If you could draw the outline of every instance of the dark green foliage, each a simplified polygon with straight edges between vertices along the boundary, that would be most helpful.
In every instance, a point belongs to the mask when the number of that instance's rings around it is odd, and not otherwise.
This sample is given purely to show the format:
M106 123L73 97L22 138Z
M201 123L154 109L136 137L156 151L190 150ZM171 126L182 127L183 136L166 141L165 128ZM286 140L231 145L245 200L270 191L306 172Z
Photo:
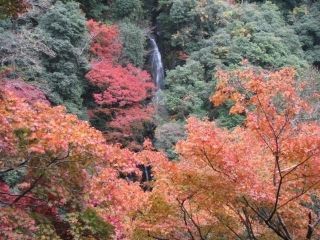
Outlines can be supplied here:
M186 1L175 0L170 3L170 1L161 4L163 10L157 18L160 35L160 39L166 52L170 53L174 51L181 50L190 54L192 52L200 49L200 44L201 40L205 39L212 35L218 28L224 26L228 20L228 16L223 13L228 9L227 3L223 1L210 0L203 4L199 1L194 1L190 0ZM176 59L165 56L166 64L167 65L171 66Z
M79 212L74 212L72 210L69 214L62 209L60 209L60 214L64 216L64 221L58 222L57 223L56 219L46 215L33 212L32 216L37 223L38 229L37 234L39 237L39 239L64 239L72 237L72 239L90 239L109 240L114 232L113 226L108 223L98 216L95 210L88 207L86 210Z
M158 18L159 26L162 36L168 30L171 35L172 45L181 47L190 52L192 44L197 44L195 40L200 40L209 36L219 27L223 27L227 21L228 23L228 16L223 14L228 10L229 6L223 1L216 1L210 0L206 3L202 3L198 1L188 0L189 1L174 0L168 9L163 11Z
M305 66L304 55L298 37L290 27L286 25L280 13L275 5L268 2L262 5L244 4L238 7L231 12L232 20L226 27L220 29L207 40L203 41L203 46L199 51L192 53L192 58L201 62L211 74L215 66L224 67L237 67L243 59L247 59L251 64L269 69L287 66L292 66L301 67Z
M306 58L310 63L320 67L320 2L317 2L309 6L307 5L303 5L294 9L291 17L291 21L299 37L302 44L302 47L305 52Z
M299 80L304 82L305 87L302 89L301 94L304 99L311 105L313 110L315 110L310 114L311 113L305 114L310 118L311 115L313 121L320 121L320 111L319 98L318 94L320 91L320 74L319 70L313 67L309 68L307 68L303 70L299 76ZM306 116L302 116L300 120L304 120Z
M97 214L93 209L89 209L87 209L80 215L80 219L84 224L88 230L90 230L92 235L96 237L96 239L107 240L107 239L111 239L111 235L113 234L113 229L112 225L109 224L100 217Z
M183 123L177 122L170 122L164 124L157 127L155 131L155 141L154 143L156 148L161 151L161 150L165 152L170 159L176 159L178 155L177 154L174 149L176 144L179 140L181 140L186 136L184 128Z
M46 5L48 11L42 12L36 9L30 12L14 26L9 21L1 21L0 26L0 60L2 66L12 67L14 71L13 73L18 75L38 86L43 90L53 104L62 104L66 106L69 111L82 117L86 118L85 110L82 104L87 81L84 79L84 75L88 69L87 54L87 50L89 46L89 39L86 27L86 20L79 7L79 3L71 2L63 3L59 1L50 7Z
M247 3L236 5L229 5L224 1L185 1L173 0L171 5L165 5L168 9L158 17L161 32L166 31L172 34L163 36L166 53L170 48L174 54L180 51L189 54L189 59L185 65L177 67L173 70L168 71L166 80L165 99L169 114L176 119L183 119L191 115L202 117L206 116L217 121L223 127L231 128L243 122L243 116L227 114L231 104L214 109L208 99L214 90L214 76L216 69L235 69L242 65L244 61L256 66L266 69L280 68L286 66L294 66L300 70L307 66L299 38L291 26L287 24L277 6L269 2L259 4ZM172 58L171 62L180 62ZM176 55L176 59L180 58Z
M302 4L310 4L313 2L318 1L316 0L279 0L268 0L275 4L286 14L293 9L298 6ZM265 0L247 0L247 2L254 2L261 3L267 1ZM243 0L238 0L235 2L239 3L244 2Z
M113 18L117 20L127 18L125 19L129 19L132 21L138 21L142 19L143 18L143 14L142 3L140 0L114 0L111 5L110 8L110 13L112 14Z
M27 172L25 168L21 167L22 168L17 168L16 170L10 171L6 173L0 174L0 178L7 184L12 188L22 181L25 176Z
M14 130L15 137L16 137L18 141L18 145L19 149L24 150L28 147L27 146L30 142L29 138L31 133L30 129L26 128L19 128Z
M193 21L195 16L194 12L196 5L196 1L194 0L174 0L170 11L170 18L172 21L176 26L176 27L180 27L182 24L189 23Z
M201 117L206 115L206 107L208 103L208 99L213 88L212 82L208 83L204 81L204 70L200 63L196 61L188 61L187 64L181 67L179 66L175 69L170 71L167 73L166 82L164 96L165 102L170 115L175 115L175 119L183 119L187 117L191 114L196 115Z
M123 45L123 52L125 60L125 63L130 62L134 64L135 66L142 67L144 63L145 50L146 40L146 36L143 30L136 25L132 23L128 22L123 22L119 24L120 28L120 35Z
M109 8L107 5L107 1L105 0L89 0L91 1L85 0L77 0L80 4L81 9L86 13L87 18L91 19L91 18L103 21L107 17L106 14Z
M36 31L32 28L29 28L25 26L19 26L13 31L13 24L8 21L0 21L0 61L1 67L8 67L12 68L14 74L18 74L26 79L31 81L37 79L41 74L44 70L42 63L40 59L40 55L45 55L54 56L55 53L44 43L44 39L43 35L40 31Z
M46 45L52 49L55 53L54 57L43 55L42 62L45 69L41 78L43 79L40 83L51 101L55 104L64 104L70 112L77 114L84 117L82 102L82 97L86 84L84 77L85 72L88 70L88 63L86 57L86 53L89 43L87 31L85 23L85 18L82 14L78 4L73 2L63 3L58 1L47 13L40 18L38 28L44 34Z
M178 14L183 5L185 9L187 2L173 1L171 8L166 13L162 13L158 18L161 32L169 32L172 34L164 33L165 44L165 48L174 48L188 53L192 55L194 59L200 61L210 71L216 66L236 66L245 58L249 60L252 64L267 68L275 68L289 65L293 65L298 67L305 66L304 56L298 36L295 33L285 22L282 15L277 6L269 2L261 4L251 4L229 5L223 1L207 1L207 3L196 2L196 6L182 14Z
M244 122L245 118L245 116L244 115L234 114L230 114L229 111L232 105L233 105L232 102L227 102L227 103L219 107L212 108L209 114L209 117L213 119L216 119L216 121L220 127L222 127L230 129L240 125Z

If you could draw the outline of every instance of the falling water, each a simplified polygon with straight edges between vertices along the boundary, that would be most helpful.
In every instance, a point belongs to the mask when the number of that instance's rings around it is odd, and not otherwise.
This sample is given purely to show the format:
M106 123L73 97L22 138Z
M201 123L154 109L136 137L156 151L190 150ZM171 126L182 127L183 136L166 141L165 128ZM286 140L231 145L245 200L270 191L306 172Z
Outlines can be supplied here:
M156 42L154 38L150 37L150 41L152 48L150 55L151 55L151 65L152 75L156 85L158 91L162 89L164 85L164 70L162 61L161 54L158 47Z
M167 112L165 107L162 102L162 90L164 86L164 79L165 81L164 71L161 54L159 50L158 46L154 38L153 37L149 37L151 46L150 57L151 72L154 82L156 86L156 93L154 97L154 103L156 111L158 117L165 119L167 115ZM148 183L151 179L152 181L151 171L151 167L149 166L144 166L143 164L143 170L144 180ZM150 190L149 188L146 189Z
M162 89L164 89L165 77L163 64L161 54L159 50L158 46L154 38L149 36L151 48L150 55L150 62L151 72L154 82L156 86L156 93L154 97L154 103L156 112L158 117L164 120L168 117L167 110L165 105L164 102Z

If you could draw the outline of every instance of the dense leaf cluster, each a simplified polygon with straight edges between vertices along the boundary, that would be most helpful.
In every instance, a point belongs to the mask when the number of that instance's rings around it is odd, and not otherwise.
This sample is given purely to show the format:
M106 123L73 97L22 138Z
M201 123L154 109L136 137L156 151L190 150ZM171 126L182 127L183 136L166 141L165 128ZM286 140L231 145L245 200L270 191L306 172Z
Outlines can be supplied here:
M320 2L313 0L264 1L260 0L51 0L0 0L0 239L10 240L57 239L107 239L127 240L178 239L193 240L230 239L267 240L320 239L320 178L319 174L320 158L320 73ZM147 44L150 37L157 42L163 58L166 72L164 85L155 87L151 77L156 67L149 59L154 42Z

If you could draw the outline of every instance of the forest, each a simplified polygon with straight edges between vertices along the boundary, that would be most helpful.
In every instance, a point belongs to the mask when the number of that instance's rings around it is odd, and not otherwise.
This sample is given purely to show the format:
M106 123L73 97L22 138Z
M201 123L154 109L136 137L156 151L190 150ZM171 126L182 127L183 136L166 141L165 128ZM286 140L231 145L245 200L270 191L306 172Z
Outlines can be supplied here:
M320 240L320 1L315 0L49 0L0 0L0 240Z

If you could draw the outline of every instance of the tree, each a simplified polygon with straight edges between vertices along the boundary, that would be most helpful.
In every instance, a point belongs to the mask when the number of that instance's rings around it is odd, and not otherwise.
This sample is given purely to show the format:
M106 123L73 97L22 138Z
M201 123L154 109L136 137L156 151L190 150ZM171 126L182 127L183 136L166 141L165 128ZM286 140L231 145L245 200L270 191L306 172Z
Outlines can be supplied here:
M10 240L19 239L29 240L34 239L37 228L35 225L35 221L27 214L23 211L24 210L14 208L2 207L1 209L0 218L1 222L0 223L0 231L1 229L0 236L1 238Z
M62 201L67 201L69 196L68 187L81 187L79 180L83 178L81 172L89 162L102 157L98 146L103 144L104 140L101 134L93 129L85 122L79 121L75 116L66 114L64 107L51 107L40 102L30 103L12 96L11 92L2 93L1 104L1 135L5 136L1 141L2 150L1 155L1 175L18 169L23 166L27 166L27 180L31 186L28 192L41 183L49 182L53 185L62 183L56 193L53 189L47 188L45 184L42 191L47 191L52 195L56 195ZM18 203L19 197L14 201Z
M24 99L26 101L31 104L35 104L36 102L40 102L44 104L50 105L50 104L45 95L39 88L33 85L29 84L25 82L21 79L10 79L9 80L8 75L12 74L12 71L9 69L7 69L1 72L0 73L0 88L2 91L9 92L13 93L16 97Z
M30 82L37 83L41 82L39 79L41 75L43 75L45 71L42 60L41 61L41 56L46 56L49 58L54 58L56 54L46 43L44 33L38 29L17 24L16 29L12 30L13 24L7 21L3 21L0 30L0 43L1 41L0 57L1 67L7 68L5 67L11 68L13 76L17 76L21 77ZM31 20L34 16L30 14L32 16L26 16L27 19ZM46 88L49 87L45 84Z
M121 107L138 103L142 101L148 97L148 90L152 89L153 86L150 80L150 76L146 72L132 66L133 65L129 65L125 68L120 66L114 66L111 64L106 63L102 61L103 62L98 62L92 65L91 71L87 74L87 78L91 81L91 83L105 91L99 94L95 94L94 97L96 102L101 105L114 105L116 104Z
M81 11L78 3L70 2L64 3L57 1L45 14L40 17L37 29L44 35L46 45L55 52L54 56L46 55L42 55L41 60L44 70L36 80L46 94L53 103L57 105L63 104L67 107L68 111L77 114L83 118L86 118L86 113L83 104L83 97L87 85L84 76L89 67L86 56L87 51L89 47L89 38L86 26L85 17Z
M124 22L119 24L120 30L120 36L122 40L123 44L123 52L124 58L123 62L128 63L132 63L136 66L141 68L143 66L144 62L145 50L146 42L146 38L145 34L143 30L134 24L129 22Z
M143 71L130 65L126 67L114 66L112 64L102 61L93 64L91 70L86 76L89 81L101 90L93 94L95 102L101 107L94 110L96 112L102 112L112 120L108 123L111 128L118 129L125 135L130 135L134 122L146 121L151 119L152 109L144 106L143 102L151 97L153 86L150 75Z
M153 150L150 141L145 141L144 150L136 153L131 152L127 149L122 149L118 146L111 146L107 147L107 151L109 158L104 164L102 163L98 172L93 177L88 185L88 190L89 198L88 205L94 206L99 215L108 222L112 223L115 227L115 235L117 239L133 239L139 229L137 227L142 223L138 220L148 206L149 197L152 195L150 191L145 191L143 187L150 190L150 186L152 186L151 179L146 179L146 182L141 183L142 178L142 174L137 166L149 166L154 163L159 162L163 163L168 162L164 155ZM119 177L119 172L121 173Z
M108 160L111 164L115 164L115 169L101 165L100 171L89 181L87 192L88 190L89 199L88 204L96 209L99 215L106 221L111 223L115 228L115 234L117 239L126 239L132 230L131 220L132 221L139 208L143 205L147 195L145 195L138 181L136 182L130 181L130 174L135 173L137 177L140 175L137 167L138 163L133 153L127 150L123 150L118 147L110 147L107 149L110 159ZM121 179L119 176L119 171L125 177Z
M106 19L107 12L109 8L105 0L93 0L89 1L83 0L77 0L78 3L79 1L82 10L85 12L88 19L92 19L91 18L103 21ZM71 0L64 0L65 2Z
M110 13L112 14L113 18L117 20L124 19L126 18L131 20L132 21L138 21L142 19L143 18L143 14L142 3L140 0L113 0L110 6Z
M147 101L151 99L152 91L154 87L150 75L146 72L130 64L126 66L121 66L118 62L122 47L119 38L119 33L116 26L106 26L89 20L88 25L92 36L95 36L92 44L91 51L99 59L92 62L91 70L85 75L89 82L95 87L93 97L97 107L92 111L91 118L94 124L106 133L107 138L111 141L120 141L128 145L128 140L132 135L132 131L135 127L135 124L139 122L147 122L151 120L152 111L152 107L147 105ZM140 131L143 135L143 130L144 126L140 126Z
M232 14L228 20L229 22L224 27L219 29L203 43L200 50L191 54L191 58L200 61L205 67L209 76L214 72L214 67L224 67L233 68L240 65L243 59L247 59L252 64L267 69L278 68L288 66L294 66L301 68L307 65L304 59L305 57L298 37L290 26L286 24L277 6L269 2L260 5L252 4L245 4L231 8Z
M180 24L189 23L195 20L195 16L192 12L192 11L196 6L196 1L192 0L184 1L179 0L175 0L172 2L172 6L170 10L170 17L175 24L177 24L177 28L178 27L182 25Z
M235 104L231 109L231 113L245 112L246 116L245 125L231 130L221 129L211 122L190 118L187 125L187 139L179 142L176 148L181 158L178 163L155 162L153 171L155 179L153 197L149 198L149 206L139 220L141 221L140 230L147 236L162 239L222 239L226 238L251 239L317 239L319 232L317 228L319 221L317 213L305 207L312 203L310 196L318 193L320 182L319 173L320 127L318 122L301 117L311 112L306 101L300 97L300 88L303 86L295 81L295 70L287 68L275 72L259 71L250 68L229 72L221 71L217 73L218 84L216 94L211 98L216 106L231 98Z
M128 218L134 219L134 215L142 208L148 196L140 185L141 173L138 166L142 164L150 164L142 159L142 155L131 152L127 149L121 149L120 146L106 145L102 133L90 127L88 123L80 120L75 116L67 113L63 106L52 107L43 99L44 95L37 89L17 80L8 80L2 79L0 95L0 199L0 237L7 239L32 239L37 238L64 239L89 237L93 239L110 239L114 235L118 237L128 236L134 228Z
M232 103L228 102L214 109L208 100L209 95L213 93L216 80L214 76L217 69L234 69L246 62L265 69L275 69L287 66L294 66L301 70L308 65L298 37L293 28L285 22L282 14L276 5L269 2L257 4L250 3L238 4L229 4L225 1L199 1L191 5L192 1L174 1L170 8L170 16L166 16L163 22L163 30L168 31L170 36L164 35L165 40L164 49L170 53L177 52L171 62L179 65L167 71L166 87L164 94L169 114L176 119L183 119L190 115L201 117L206 116L212 119L216 119L221 126L231 128L243 123L243 116L239 115L231 116L227 114ZM189 9L179 21L179 9L183 7ZM179 58L178 52L183 53L186 57L181 65L181 60L174 60ZM171 16L173 13L178 14L176 17ZM162 23L159 18L161 31Z
M164 99L170 115L175 115L175 119L183 119L192 114L199 116L206 116L206 108L208 105L208 100L212 88L212 84L204 82L204 70L200 63L196 61L188 61L185 66L180 66L175 69L168 72L165 83Z
M0 157L0 193L1 211L0 236L6 239L34 239L36 235L41 234L42 225L49 223L56 226L60 224L64 227L57 228L58 234L63 235L68 228L57 212L59 208L69 212L83 211L83 199L81 195L88 177L86 170L92 168L106 157L106 148L105 141L101 133L89 126L87 122L79 121L76 116L67 114L64 107L52 107L40 97L38 101L30 95L24 94L27 90L31 93L37 92L29 86L23 94L19 91L12 92L10 85L16 83L11 80L8 86L1 84L0 106L0 146L1 150ZM91 223L87 221L87 225L94 224L93 218ZM13 182L12 180L15 175L19 175ZM15 96L16 92L20 95ZM19 215L19 221L16 220Z
M310 115L305 117L310 117L315 121L319 121L320 119L320 107L318 99L318 94L317 94L320 90L320 71L315 68L311 67L304 70L301 74L299 78L304 82L305 86L301 91L301 95L311 106L313 110Z
M297 33L299 37L302 44L302 47L306 54L306 59L312 64L319 67L320 65L320 60L319 56L320 48L320 28L317 23L320 19L320 4L316 2L306 5L302 5L298 7L294 8L291 21L292 21L293 26Z
M107 25L97 22L93 20L89 20L87 23L87 27L90 33L92 40L90 50L93 55L97 57L106 61L115 62L119 60L121 54L122 48L122 44L119 37L119 28L115 25Z
M65 4L59 1L55 1L53 5L51 1L41 1L41 3L32 2L32 6L31 10L12 23L8 21L1 21L0 36L1 47L0 54L1 66L10 67L14 70L14 74L39 87L45 92L51 102L56 105L63 104L67 107L68 111L77 114L83 118L86 118L86 114L83 104L83 96L87 86L84 77L85 73L88 69L87 52L89 45L89 38L85 23L85 18L78 4L74 2L69 2Z

